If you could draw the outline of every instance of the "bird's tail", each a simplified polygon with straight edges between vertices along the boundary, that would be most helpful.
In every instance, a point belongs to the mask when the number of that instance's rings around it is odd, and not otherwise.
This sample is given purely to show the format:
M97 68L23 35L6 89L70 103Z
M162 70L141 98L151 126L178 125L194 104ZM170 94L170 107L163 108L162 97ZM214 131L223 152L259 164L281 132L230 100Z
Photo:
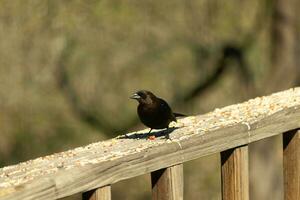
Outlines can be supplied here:
M177 113L173 113L175 117L186 117L188 115Z

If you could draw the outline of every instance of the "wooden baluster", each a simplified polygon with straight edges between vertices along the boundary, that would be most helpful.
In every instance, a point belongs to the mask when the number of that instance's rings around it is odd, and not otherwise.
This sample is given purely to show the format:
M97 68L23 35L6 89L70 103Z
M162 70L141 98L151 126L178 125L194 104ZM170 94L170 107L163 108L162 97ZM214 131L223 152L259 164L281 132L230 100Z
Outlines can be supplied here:
M222 179L222 200L249 200L249 182L248 159L248 145L243 146L221 152L221 161L222 167L221 165Z
M82 194L82 199L85 200L111 200L111 186L107 186L103 187L86 192Z
M158 170L151 173L152 193L152 200L183 200L183 189L184 185L183 176L183 164L179 164L174 166L163 169Z
M292 130L294 131L290 131L283 134L283 164L284 184L284 200L299 200L300 198L300 130Z

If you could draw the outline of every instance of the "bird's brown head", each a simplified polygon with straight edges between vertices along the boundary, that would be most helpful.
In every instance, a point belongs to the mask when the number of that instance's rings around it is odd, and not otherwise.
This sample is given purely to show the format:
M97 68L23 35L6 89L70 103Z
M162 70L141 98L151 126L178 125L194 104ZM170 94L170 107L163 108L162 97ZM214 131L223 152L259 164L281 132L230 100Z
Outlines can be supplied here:
M133 94L130 98L133 99L137 100L140 104L151 104L156 97L152 92L144 90L140 90Z

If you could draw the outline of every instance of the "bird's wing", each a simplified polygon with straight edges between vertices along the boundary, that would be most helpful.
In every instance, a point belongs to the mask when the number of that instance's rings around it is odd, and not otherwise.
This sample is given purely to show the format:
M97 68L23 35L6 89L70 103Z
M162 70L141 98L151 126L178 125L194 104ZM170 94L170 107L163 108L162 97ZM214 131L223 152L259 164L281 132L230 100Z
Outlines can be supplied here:
M163 114L167 116L164 116L171 119L171 121L175 121L175 122L177 121L175 116L172 111L172 110L166 101L162 99L159 99L160 103L160 108Z

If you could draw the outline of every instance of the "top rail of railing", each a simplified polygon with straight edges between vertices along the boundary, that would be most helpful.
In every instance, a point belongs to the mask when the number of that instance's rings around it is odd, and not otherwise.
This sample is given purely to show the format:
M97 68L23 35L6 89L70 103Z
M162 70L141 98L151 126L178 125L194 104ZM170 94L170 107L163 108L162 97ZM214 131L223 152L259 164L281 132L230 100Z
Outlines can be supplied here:
M295 88L276 93L269 96L255 98L243 103L233 105L218 109L203 115L192 116L184 118L178 121L171 130L170 139L163 137L158 137L154 140L147 140L148 129L130 133L108 140L90 144L86 146L20 163L16 165L0 168L0 199L42 199L56 199L87 191L137 176L204 156L222 151L269 137L300 127L300 88ZM157 136L161 135L162 131L156 131Z

